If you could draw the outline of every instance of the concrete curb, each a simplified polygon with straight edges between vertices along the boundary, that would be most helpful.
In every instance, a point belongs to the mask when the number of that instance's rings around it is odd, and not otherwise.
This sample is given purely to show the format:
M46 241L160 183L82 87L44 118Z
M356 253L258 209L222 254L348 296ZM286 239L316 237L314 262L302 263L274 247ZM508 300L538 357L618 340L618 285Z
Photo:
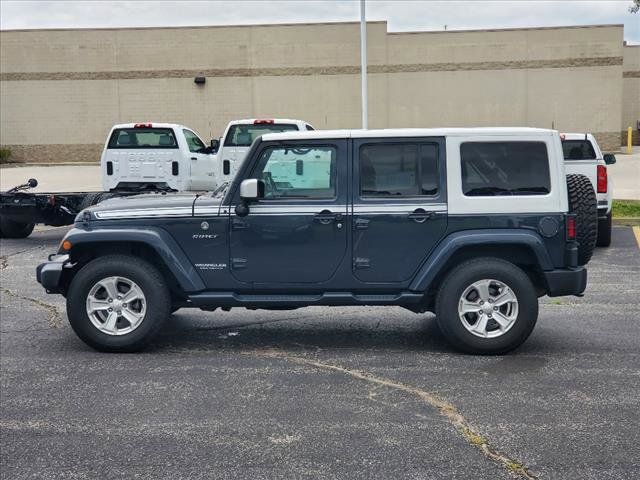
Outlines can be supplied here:
M640 218L638 217L621 217L615 218L615 216L612 220L613 225L620 226L640 226Z
M47 167L70 166L100 166L100 161L96 162L71 162L49 163L22 163L4 164L0 165L0 169L9 168L39 167Z

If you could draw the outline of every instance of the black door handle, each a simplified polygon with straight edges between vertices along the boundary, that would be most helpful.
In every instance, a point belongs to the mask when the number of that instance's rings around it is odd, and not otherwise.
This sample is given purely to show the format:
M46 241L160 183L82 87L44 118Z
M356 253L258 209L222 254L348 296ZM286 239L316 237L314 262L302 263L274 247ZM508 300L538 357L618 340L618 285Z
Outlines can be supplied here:
M322 210L321 212L314 215L314 219L322 224L328 224L334 221L338 221L342 220L342 214L338 213L334 213L329 210Z
M408 214L408 218L418 223L423 223L427 220L431 218L435 215L435 212L425 210L421 208L419 208Z
M197 162L197 157L191 157L191 160L196 160Z

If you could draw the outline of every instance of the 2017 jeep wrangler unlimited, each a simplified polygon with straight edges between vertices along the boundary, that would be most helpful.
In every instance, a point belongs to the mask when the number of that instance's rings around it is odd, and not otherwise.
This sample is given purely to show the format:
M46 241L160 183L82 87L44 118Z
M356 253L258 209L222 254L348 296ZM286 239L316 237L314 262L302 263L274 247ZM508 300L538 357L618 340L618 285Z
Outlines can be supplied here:
M444 335L456 348L473 353L504 353L524 343L538 320L538 296L581 295L587 280L585 268L594 246L596 231L596 198L588 177L565 175L562 146L557 131L525 128L483 128L475 129L421 129L291 132L265 135L255 141L232 184L212 195L158 194L110 200L81 212L56 253L37 269L37 279L48 292L66 295L69 321L81 340L102 351L135 351L144 347L176 308L193 307L210 310L218 308L289 309L313 305L398 305L418 313L433 311Z

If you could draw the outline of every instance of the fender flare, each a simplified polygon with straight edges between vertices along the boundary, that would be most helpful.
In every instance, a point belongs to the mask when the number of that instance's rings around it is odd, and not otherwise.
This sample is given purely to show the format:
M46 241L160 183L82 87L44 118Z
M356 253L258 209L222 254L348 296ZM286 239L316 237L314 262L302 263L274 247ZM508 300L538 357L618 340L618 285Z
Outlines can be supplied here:
M119 243L123 242L143 244L151 248L160 258L175 277L178 283L185 293L205 290L205 284L182 249L168 232L160 228L154 227L147 227L143 229L123 228L103 228L87 230L75 228L69 231L65 238L72 244L72 248L81 245Z
M542 270L553 270L553 264L540 235L533 231L509 229L484 229L482 230L470 230L453 233L444 238L431 253L414 278L410 286L411 291L425 292L431 285L437 275L441 272L445 265L460 249L472 246L493 245L517 245L526 247L534 254Z

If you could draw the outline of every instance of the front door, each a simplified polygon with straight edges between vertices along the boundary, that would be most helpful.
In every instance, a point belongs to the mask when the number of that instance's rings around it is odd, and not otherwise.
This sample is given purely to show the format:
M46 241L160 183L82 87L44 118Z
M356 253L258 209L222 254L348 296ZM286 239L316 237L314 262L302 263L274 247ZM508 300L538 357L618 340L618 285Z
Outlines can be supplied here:
M252 283L254 287L267 289L271 285L293 284L307 287L330 280L347 256L348 229L346 225L347 205L347 157L346 140L315 140L293 142L285 144L266 144L258 154L258 160L247 178L261 178L265 184L265 197L249 206L250 212L245 218L237 216L232 205L230 217L230 264L233 274L239 281ZM236 197L234 205L240 200Z
M217 186L215 181L214 162L215 156L209 153L205 153L206 147L203 141L193 132L187 129L182 129L189 149L190 173L190 190L212 190Z
M392 283L397 284L410 281L424 260L444 234L447 225L445 167L445 144L442 138L397 139L390 143L390 138L380 139L354 139L353 150L355 182L353 192L353 272L356 279L366 283Z

